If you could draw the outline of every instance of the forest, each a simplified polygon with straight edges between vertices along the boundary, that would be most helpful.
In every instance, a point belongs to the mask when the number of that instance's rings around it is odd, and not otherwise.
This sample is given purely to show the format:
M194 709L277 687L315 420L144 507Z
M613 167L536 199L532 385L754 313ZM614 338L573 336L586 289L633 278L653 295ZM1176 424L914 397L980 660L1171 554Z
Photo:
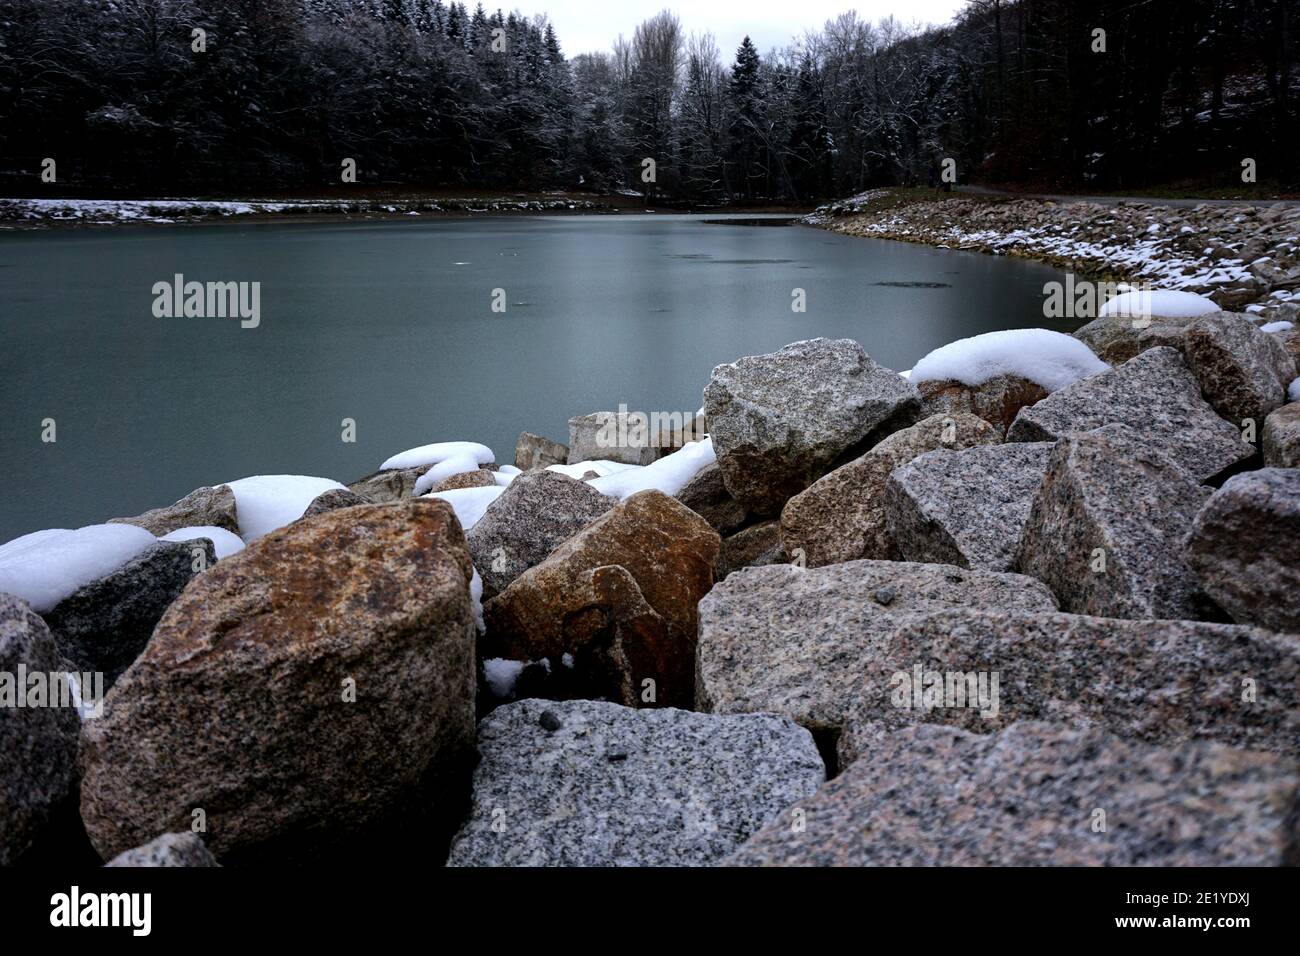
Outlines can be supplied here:
M612 40L608 52L569 54L547 18L431 0L0 0L0 181L8 195L51 194L41 179L42 160L56 158L61 192L136 194L183 190L214 195L316 189L340 182L342 161L353 159L359 184L641 193L650 201L819 200L882 185L931 183L948 158L959 180L1045 188L1128 189L1183 180L1238 183L1249 159L1259 180L1294 190L1299 182L1295 5L1284 0L972 0L949 25L929 26L844 13L775 49L761 52L748 39L733 52L667 9Z

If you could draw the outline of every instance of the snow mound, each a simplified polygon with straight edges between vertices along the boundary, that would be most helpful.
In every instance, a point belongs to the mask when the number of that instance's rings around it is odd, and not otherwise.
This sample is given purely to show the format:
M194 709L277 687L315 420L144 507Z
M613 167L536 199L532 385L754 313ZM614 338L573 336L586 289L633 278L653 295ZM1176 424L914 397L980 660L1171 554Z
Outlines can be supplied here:
M18 538L0 546L0 589L24 600L38 613L47 613L82 586L105 576L156 544L156 538L144 529L125 524L104 524L87 526L76 530L52 529L35 532Z
M406 450L390 457L381 464L380 470L413 468L438 464L456 456L465 455L473 455L477 465L494 461L495 456L491 449L481 444L465 441L450 441L430 444Z
M696 473L717 460L710 437L698 442L690 442L682 448L646 466L637 466L590 480L589 484L601 493L622 499L642 490L656 489L670 496L675 495Z
M1289 331L1294 328L1294 324L1289 321L1282 320L1268 323L1259 326L1260 330L1269 333L1273 333Z
M443 499L451 504L464 532L468 532L481 518L489 505L497 499L505 490L504 486L494 485L492 486L458 489L427 494L422 497Z
M300 518L312 500L326 491L346 487L331 479L297 475L258 475L225 483L235 495L240 535L247 544L260 537Z
M594 471L601 477L627 470L642 467L637 465L606 460L593 460L569 464L556 464L548 466L546 470L555 471L572 478L579 479L589 471Z
M1109 366L1098 358L1083 342L1069 335L1044 329L1024 329L992 332L956 341L933 351L916 363L908 379L913 382L954 380L974 387L1003 375L1015 375L1033 382L1050 392L1056 391L1078 380L1107 370Z
M1119 294L1105 303L1098 313L1098 317L1139 317L1190 318L1221 311L1220 307L1211 300L1191 292L1176 291L1134 290Z
M1287 393L1289 402L1300 402L1300 377L1298 377L1289 384Z
M239 552L246 546L240 537L225 529L213 526L192 526L175 530L160 537L164 541L186 541L201 538L207 538L213 542L217 559L219 560Z
M494 696L500 699L509 698L513 693L515 685L526 664L523 662L499 658L484 659L484 671L485 679L489 689Z

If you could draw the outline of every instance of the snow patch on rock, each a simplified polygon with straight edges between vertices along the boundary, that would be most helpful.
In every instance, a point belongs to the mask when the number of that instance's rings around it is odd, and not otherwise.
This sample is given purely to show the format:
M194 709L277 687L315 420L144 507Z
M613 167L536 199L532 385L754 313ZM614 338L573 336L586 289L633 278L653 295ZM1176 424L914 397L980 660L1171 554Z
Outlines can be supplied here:
M76 530L50 529L25 535L0 546L0 590L14 595L25 601L38 613L47 613L82 586L107 575L156 544L158 540L146 530L128 524L103 524L87 526Z
M954 380L970 386L977 386L1004 375L1015 375L1035 383L1052 393L1080 379L1106 371L1110 367L1098 358L1084 343L1070 335L1043 329L1023 329L992 332L956 341L933 351L917 362L908 378L913 383Z

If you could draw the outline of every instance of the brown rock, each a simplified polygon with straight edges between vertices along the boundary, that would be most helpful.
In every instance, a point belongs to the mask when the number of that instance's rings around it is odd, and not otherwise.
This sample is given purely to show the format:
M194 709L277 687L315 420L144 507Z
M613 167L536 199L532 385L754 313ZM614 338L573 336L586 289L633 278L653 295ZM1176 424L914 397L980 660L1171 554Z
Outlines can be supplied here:
M226 484L213 487L200 487L171 505L149 511L137 516L109 519L108 523L128 524L143 528L156 536L161 536L180 529L190 527L219 527L239 535L235 496Z
M1300 402L1292 402L1270 413L1265 420L1261 440L1261 445L1265 467L1300 468Z
M379 471L349 484L349 489L369 498L376 503L394 502L412 496L416 483L423 473L428 470L428 465L404 469L391 469Z
M516 444L514 465L523 471L540 470L554 464L563 464L567 462L569 449L567 445L524 431L519 437Z
M801 548L809 568L858 559L897 560L900 551L890 539L886 525L885 484L891 472L922 454L939 448L962 449L1001 442L998 431L986 419L967 412L934 414L915 425L893 433L862 456L824 476L787 502L780 516L781 539L787 554L793 555Z
M730 573L745 567L763 566L780 563L790 560L781 543L779 522L773 519L753 525L722 540L718 563L717 580L722 580Z
M447 814L451 788L415 800L418 785L458 769L472 746L474 730L475 630L469 595L471 562L451 506L434 498L335 511L276 530L197 577L165 613L146 649L110 692L102 716L81 726L82 818L92 843L105 859L149 841L159 833L190 830L194 810L203 809L207 825L205 841L214 854L327 847L332 839L351 836L411 799L432 820ZM412 828L424 818L413 811L404 822Z
M678 493L675 497L702 517L721 535L728 535L742 528L749 516L747 508L732 497L726 489L720 467L713 462L696 473Z
M307 518L339 509L375 503L370 499L356 492L346 488L335 488L326 491L316 497L303 512L302 518Z
M484 656L523 660L573 655L575 669L587 675L594 694L632 705L647 703L644 680L655 681L654 703L689 708L693 698L697 603L710 589L720 545L719 536L703 519L676 500L652 489L634 494L555 549L546 560L523 573L484 608L487 631Z
M1003 375L974 387L954 380L921 382L916 385L921 397L923 415L966 413L975 415L995 426L1003 437L1021 408L1030 406L1047 397L1049 393L1042 386L1018 376Z
M458 489L482 487L491 487L497 483L494 474L490 469L482 468L451 475L434 484L427 493L443 492Z

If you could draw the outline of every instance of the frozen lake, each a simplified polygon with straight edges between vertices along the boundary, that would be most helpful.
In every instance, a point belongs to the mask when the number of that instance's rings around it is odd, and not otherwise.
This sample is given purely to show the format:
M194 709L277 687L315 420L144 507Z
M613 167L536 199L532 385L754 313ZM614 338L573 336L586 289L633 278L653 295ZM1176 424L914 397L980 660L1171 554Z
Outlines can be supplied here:
M439 440L470 439L491 445L500 463L512 463L515 437L524 429L565 441L569 416L620 406L647 412L694 411L713 365L815 336L853 337L884 365L903 370L936 346L983 331L1032 326L1071 328L1042 319L1042 283L1062 278L1057 270L1027 262L840 235L801 226L762 227L704 222L709 217L623 215L348 222L245 223L0 234L0 374L4 397L0 428L0 542L43 527L75 527L168 504L192 489L255 474L300 473L353 481L404 448ZM239 318L156 318L153 286L181 273L187 281L261 283L258 327L242 329ZM356 443L341 441L345 417L356 420ZM805 290L807 312L791 311L794 289ZM41 441L45 419L54 419L57 442Z

